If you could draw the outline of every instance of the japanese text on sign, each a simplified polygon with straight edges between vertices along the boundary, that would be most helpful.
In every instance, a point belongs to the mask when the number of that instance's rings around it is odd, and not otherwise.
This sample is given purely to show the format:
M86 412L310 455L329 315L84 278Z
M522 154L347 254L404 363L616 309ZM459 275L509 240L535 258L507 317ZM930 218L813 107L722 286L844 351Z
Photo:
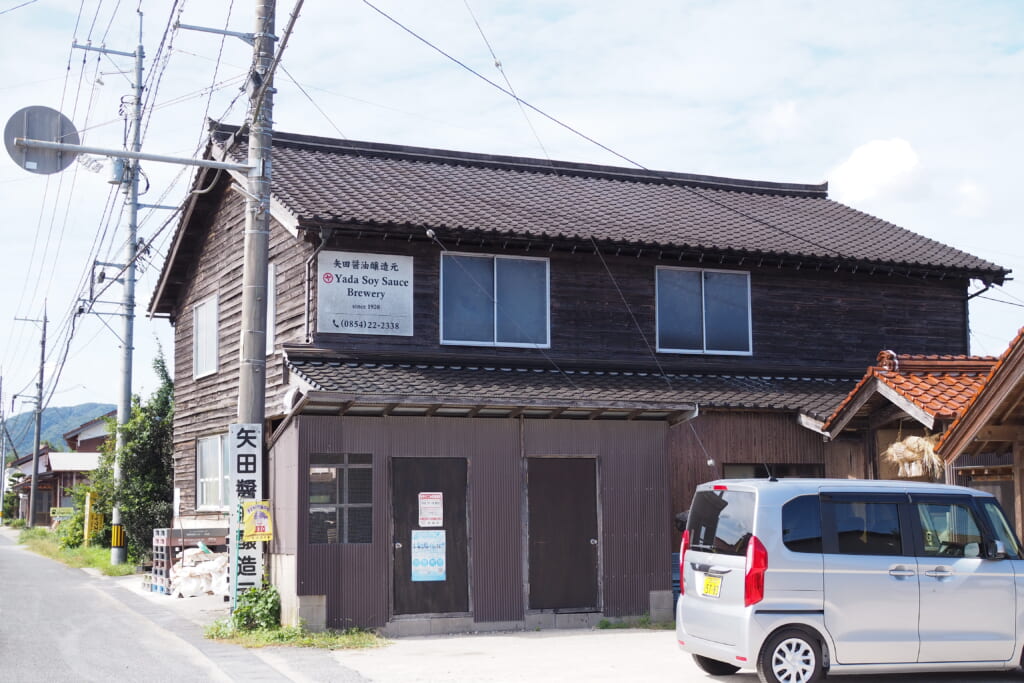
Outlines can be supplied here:
M418 526L423 527L443 527L443 492L420 492L418 495Z
M411 549L411 578L412 582L431 581L446 581L446 538L444 530L412 530Z
M243 541L269 541L273 539L271 514L269 501L244 501L243 506L243 514L244 522Z
M262 455L263 433L261 424L232 424L229 429L228 454L230 477L230 488L229 495L232 553L234 560L234 570L232 574L232 588L234 597L248 589L261 587L263 578L264 548L262 540L243 539L243 508L245 504L257 501L262 494Z
M409 256L323 251L318 255L317 316L317 331L326 333L413 336L413 258Z

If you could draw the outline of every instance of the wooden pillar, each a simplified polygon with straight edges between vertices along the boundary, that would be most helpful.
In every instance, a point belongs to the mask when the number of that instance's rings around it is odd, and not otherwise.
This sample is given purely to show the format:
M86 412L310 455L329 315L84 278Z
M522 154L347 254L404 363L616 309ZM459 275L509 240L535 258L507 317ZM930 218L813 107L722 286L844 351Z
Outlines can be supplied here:
M1016 531L1019 539L1024 531L1024 441L1017 440L1013 444L1013 513Z

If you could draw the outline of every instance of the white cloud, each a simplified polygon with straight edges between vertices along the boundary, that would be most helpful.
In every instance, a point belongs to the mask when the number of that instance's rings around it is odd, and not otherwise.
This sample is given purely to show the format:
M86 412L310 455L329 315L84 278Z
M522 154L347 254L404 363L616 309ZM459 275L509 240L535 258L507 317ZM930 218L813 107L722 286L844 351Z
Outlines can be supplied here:
M971 180L964 180L955 188L955 194L959 201L956 208L958 214L970 217L979 217L986 214L991 202L989 194L983 187Z
M837 200L846 203L854 203L872 199L912 186L917 177L920 164L918 155L908 141L898 138L884 140L873 140L856 148L849 157L830 173L829 178L831 195Z

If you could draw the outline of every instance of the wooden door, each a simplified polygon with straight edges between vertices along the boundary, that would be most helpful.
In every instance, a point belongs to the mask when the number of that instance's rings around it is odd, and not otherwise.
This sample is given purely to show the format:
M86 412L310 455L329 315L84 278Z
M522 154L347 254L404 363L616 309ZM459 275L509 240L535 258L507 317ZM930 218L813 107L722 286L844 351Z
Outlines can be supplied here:
M562 611L589 611L598 609L598 538L596 484L596 460L589 458L528 458L528 514L529 608Z
M394 614L469 613L468 584L468 548L466 502L467 468L465 458L393 458L392 463L392 497L394 528ZM421 494L438 494L441 501L434 495L423 496L425 516L421 516Z

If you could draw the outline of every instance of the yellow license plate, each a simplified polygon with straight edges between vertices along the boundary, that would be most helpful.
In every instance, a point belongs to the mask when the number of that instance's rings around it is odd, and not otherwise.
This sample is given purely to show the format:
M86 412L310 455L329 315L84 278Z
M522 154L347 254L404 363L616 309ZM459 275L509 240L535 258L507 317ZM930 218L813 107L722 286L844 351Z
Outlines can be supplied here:
M722 580L720 576L704 575L702 595L708 597L719 598L721 585Z

